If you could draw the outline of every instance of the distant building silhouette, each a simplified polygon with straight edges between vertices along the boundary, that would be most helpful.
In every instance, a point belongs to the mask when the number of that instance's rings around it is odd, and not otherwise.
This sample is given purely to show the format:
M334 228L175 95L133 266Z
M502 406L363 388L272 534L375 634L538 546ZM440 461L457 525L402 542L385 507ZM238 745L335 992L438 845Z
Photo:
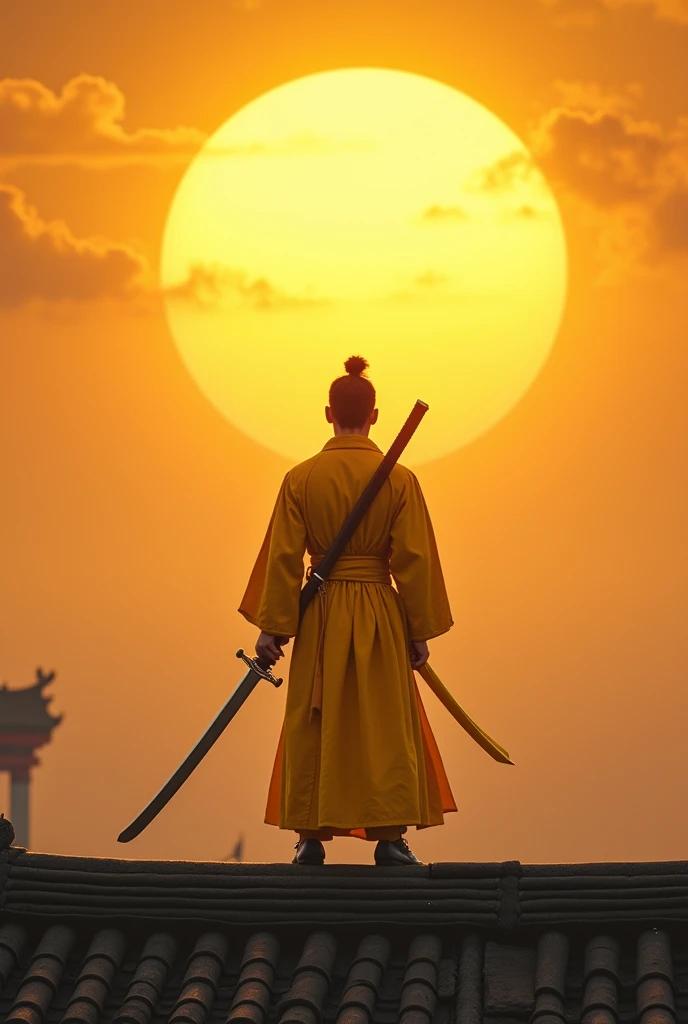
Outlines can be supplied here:
M0 770L10 773L10 807L9 812L15 831L18 845L28 847L30 843L30 791L31 769L39 764L35 751L49 742L54 728L62 722L62 716L52 716L47 708L53 696L44 696L44 690L55 677L54 671L46 674L38 667L34 685L21 689L9 689L6 683L0 687Z

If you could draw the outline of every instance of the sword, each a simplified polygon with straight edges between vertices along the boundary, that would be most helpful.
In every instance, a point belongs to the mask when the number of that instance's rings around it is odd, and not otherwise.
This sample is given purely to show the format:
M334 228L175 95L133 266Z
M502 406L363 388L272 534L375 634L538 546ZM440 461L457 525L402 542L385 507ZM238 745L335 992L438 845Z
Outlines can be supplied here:
M142 812L118 837L119 842L126 843L137 837L168 803L211 748L241 707L260 679L266 679L276 686L281 685L283 679L275 679L270 670L271 664L247 657L241 649L236 656L245 662L249 670L234 691L225 705L204 734L179 767ZM325 555L301 590L299 609L299 620L315 596L320 585L324 582L405 448L428 410L428 405L418 399L403 426L360 496Z
M126 843L137 837L161 811L177 792L225 730L261 679L267 680L276 687L280 686L283 680L274 676L269 667L262 665L257 658L250 658L240 648L235 655L248 666L248 670L229 698L224 706L213 720L197 743L165 784L133 822L118 835L118 842Z

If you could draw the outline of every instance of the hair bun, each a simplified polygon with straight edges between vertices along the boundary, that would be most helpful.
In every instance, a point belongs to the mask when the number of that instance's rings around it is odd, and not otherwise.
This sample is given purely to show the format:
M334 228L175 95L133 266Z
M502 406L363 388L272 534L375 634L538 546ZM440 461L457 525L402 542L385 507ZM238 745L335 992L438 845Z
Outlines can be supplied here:
M346 361L344 365L347 372L352 375L359 376L367 369L369 365L367 360L360 356L351 356Z

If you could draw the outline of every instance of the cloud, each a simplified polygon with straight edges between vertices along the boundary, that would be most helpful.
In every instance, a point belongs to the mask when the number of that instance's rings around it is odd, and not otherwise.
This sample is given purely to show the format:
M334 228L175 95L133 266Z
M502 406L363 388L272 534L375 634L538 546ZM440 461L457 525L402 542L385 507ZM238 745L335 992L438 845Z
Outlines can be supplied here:
M227 300L258 311L268 311L276 309L317 307L327 304L327 300L306 296L291 295L277 288L264 277L251 278L245 271L228 268L220 264L209 265L198 263L191 266L187 278L183 283L165 290L165 295L174 301L187 302L204 309L216 308Z
M0 307L14 307L36 300L52 302L68 300L79 302L101 298L126 299L138 293L142 276L146 269L145 259L128 247L104 240L75 238L64 221L47 222L41 219L36 210L28 205L22 190L8 185L0 185Z
M469 219L469 216L462 207L454 205L447 205L435 204L423 211L421 218L423 221L435 223L457 221L465 221Z
M607 112L617 113L630 110L636 107L644 92L643 86L636 82L627 83L621 88L606 88L596 81L564 80L559 79L554 81L554 87L559 96L561 106L576 110L596 113Z
M485 192L497 193L510 191L520 184L526 184L535 180L536 165L530 154L523 150L514 150L481 170L478 175L477 182L478 189Z
M626 202L644 196L655 187L660 165L667 155L668 142L659 126L648 121L636 121L629 115L606 111L594 113L559 106L547 114L540 123L538 137L539 162L551 179L564 182L569 188L594 203L603 206Z
M624 273L632 266L648 266L663 259L688 252L688 119L680 120L670 129L638 117L624 109L612 109L607 103L604 109L596 111L557 106L543 116L533 131L533 144L540 166L563 200L582 203L596 220L598 231L598 255L603 262L621 267Z
M298 134L264 142L259 140L222 147L208 148L204 154L210 156L251 157L318 156L346 152L368 152L376 147L375 140L364 138L335 139L308 131L304 131Z
M187 159L200 148L207 136L189 126L170 129L142 128L129 133L122 125L126 112L124 95L115 84L100 77L81 74L68 81L59 95L38 81L31 79L0 79L0 163L16 165L56 163L84 165L115 163L153 163L163 161Z
M518 220L532 220L540 218L543 214L542 211L530 204L524 203L513 210L511 213L512 218Z
M543 5L556 11L556 22L564 27L579 25L586 26L595 24L598 19L594 16L603 10L646 9L658 19L680 24L688 25L688 0L539 0Z

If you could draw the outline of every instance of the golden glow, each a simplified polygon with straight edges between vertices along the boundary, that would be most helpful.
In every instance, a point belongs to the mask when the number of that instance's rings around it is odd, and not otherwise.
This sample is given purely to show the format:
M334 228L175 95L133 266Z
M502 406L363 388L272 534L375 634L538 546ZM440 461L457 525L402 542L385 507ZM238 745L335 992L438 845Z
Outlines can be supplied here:
M182 357L201 389L234 425L260 443L297 461L311 455L326 438L322 411L331 379L343 372L343 359L356 352L369 360L382 414L373 438L385 448L418 396L432 407L408 454L415 463L445 455L485 432L508 412L531 384L550 351L561 317L566 291L566 244L555 200L520 139L488 110L463 94L434 80L403 72L373 69L347 69L308 76L270 91L235 114L211 138L187 170L170 209L163 243L162 278L170 327Z

